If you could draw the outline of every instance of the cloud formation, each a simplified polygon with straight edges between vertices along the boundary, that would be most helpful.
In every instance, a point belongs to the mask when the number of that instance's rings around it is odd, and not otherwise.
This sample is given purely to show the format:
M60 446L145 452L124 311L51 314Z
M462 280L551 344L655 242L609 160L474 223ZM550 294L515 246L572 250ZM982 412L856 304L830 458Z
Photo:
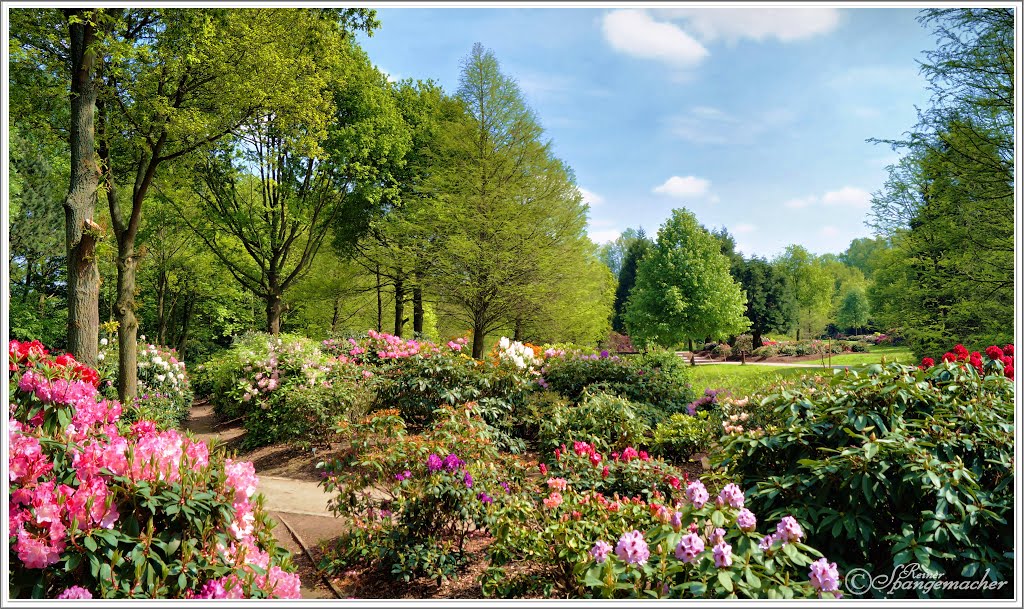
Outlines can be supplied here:
M837 190L827 192L820 196L812 195L790 199L784 202L783 206L790 209L800 209L820 204L827 206L838 206L865 209L871 206L871 194L863 189L850 186L846 186Z
M581 187L577 187L577 189L581 194L583 202L591 207L603 204L605 200L602 196L598 194Z
M655 20L646 11L634 9L621 9L609 12L603 18L603 29L605 38L613 48L626 54L640 58L658 60L678 68L696 67L710 52L700 43L673 23Z
M791 7L767 8L717 8L678 8L658 9L654 13L667 19L684 21L686 31L696 34L702 41L712 42L720 39L732 44L746 38L755 41L775 39L781 42L789 42L808 38L834 31L841 21L840 11L835 8L824 7L804 8Z
M652 189L654 193L668 196L676 198L687 198L704 197L710 192L711 181L693 176L671 176L664 183Z

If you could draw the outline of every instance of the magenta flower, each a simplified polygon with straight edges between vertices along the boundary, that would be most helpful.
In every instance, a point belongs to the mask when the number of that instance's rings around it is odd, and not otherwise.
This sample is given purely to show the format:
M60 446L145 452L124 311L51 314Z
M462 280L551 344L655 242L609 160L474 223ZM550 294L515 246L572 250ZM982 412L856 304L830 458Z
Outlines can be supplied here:
M703 552L705 548L703 540L696 534L690 533L682 537L675 550L675 554L676 558L688 563L695 564L698 560L699 554Z
M732 562L731 546L727 544L723 540L713 547L713 551L715 566L719 568L727 567L731 566Z
M431 472L435 472L441 470L444 465L441 458L437 455L432 453L428 457L427 464L428 468Z
M701 481L696 480L688 485L686 491L686 496L693 504L695 508L699 509L703 507L709 498L709 494Z
M635 530L623 534L619 540L615 548L616 555L624 562L628 564L636 564L640 565L645 564L650 554L648 546L644 539L643 534Z
M610 545L602 540L598 540L590 551L591 555L598 564L603 563L612 549Z
M809 579L813 587L818 591L819 595L824 592L837 592L839 587L839 573L835 562L829 563L826 558L821 558L810 565Z
M742 508L737 515L737 526L744 531L752 531L756 526L756 517L751 511L746 508Z
M743 508L745 500L743 491L736 484L730 483L725 486L721 491L719 497L723 503L735 508Z
M675 531L679 531L682 526L682 516L681 512L676 511L672 515L670 519L670 524Z
M93 599L92 595L90 591L79 586L72 586L67 589L55 598L59 599Z
M473 484L473 479L470 473L469 472L465 472L463 479L464 483L467 488L471 488Z

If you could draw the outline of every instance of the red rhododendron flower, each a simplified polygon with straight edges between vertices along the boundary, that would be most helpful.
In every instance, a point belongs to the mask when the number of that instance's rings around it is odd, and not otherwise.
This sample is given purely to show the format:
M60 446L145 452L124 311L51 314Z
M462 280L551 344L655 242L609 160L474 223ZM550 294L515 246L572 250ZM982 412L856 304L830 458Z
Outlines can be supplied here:
M1005 355L1007 355L1011 357L1014 355L1014 345L1012 344L1008 344L1003 347L1003 351Z
M993 345L988 347L987 347L985 352L989 359L995 361L1001 360L1004 355L1004 351L997 346Z
M1013 381L1014 377L1014 368L1011 364L1010 366L1006 366L1004 369L1004 375Z
M980 352L975 351L970 354L969 359L970 364L975 368L980 371L983 369L982 357Z
M921 362L920 368L923 369L929 368L935 365L934 359L929 357L924 357Z
M961 344L957 344L954 348L954 352L958 361L966 361L969 357L969 353L967 349Z
M944 362L955 362L957 358L956 359L956 355L950 352L947 352L943 355L942 360Z

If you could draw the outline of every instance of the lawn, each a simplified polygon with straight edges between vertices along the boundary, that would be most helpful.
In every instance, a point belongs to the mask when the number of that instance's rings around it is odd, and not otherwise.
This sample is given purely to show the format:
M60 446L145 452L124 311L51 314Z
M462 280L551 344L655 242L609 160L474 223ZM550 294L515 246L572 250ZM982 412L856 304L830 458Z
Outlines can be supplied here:
M823 372L820 366L807 368L767 366L754 364L740 365L712 365L698 366L690 369L693 386L699 396L706 389L727 389L736 397L749 396L781 380L798 377L809 372Z
M858 365L880 363L884 354L887 363L896 362L907 364L912 364L917 363L909 348L905 347L871 347L867 353L846 353L839 355L833 355L830 362L834 365Z

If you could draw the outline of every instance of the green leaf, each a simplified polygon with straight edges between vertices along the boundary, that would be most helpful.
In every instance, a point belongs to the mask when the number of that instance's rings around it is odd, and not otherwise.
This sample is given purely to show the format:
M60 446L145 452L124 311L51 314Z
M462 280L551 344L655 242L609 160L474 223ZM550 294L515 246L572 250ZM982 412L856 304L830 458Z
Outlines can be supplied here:
M726 590L731 592L733 589L733 582L729 571L723 570L718 572L718 579L721 584Z

